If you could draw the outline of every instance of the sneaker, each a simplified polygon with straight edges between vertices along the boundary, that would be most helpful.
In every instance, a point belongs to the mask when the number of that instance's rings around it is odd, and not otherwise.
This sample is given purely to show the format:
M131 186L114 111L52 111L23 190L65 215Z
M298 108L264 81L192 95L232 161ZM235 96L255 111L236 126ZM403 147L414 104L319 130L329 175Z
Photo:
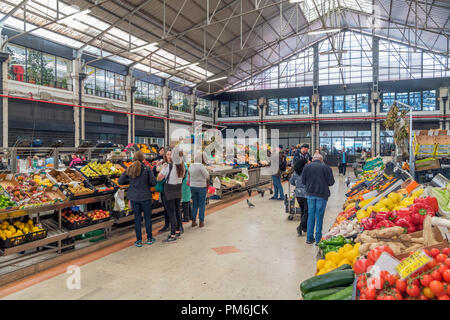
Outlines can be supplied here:
M302 236L302 232L301 228L297 227L297 232L298 236Z
M277 198L276 197L273 197L269 198L269 200L277 200Z
M196 227L198 225L195 220L192 220L192 227Z
M179 232L177 233L176 234L177 239L178 238L181 237L181 233Z
M306 240L307 245L308 244L312 244L316 242L315 241L314 238L313 240Z
M175 242L177 240L176 237L172 237L170 236L165 240L162 241L165 242Z
M146 245L147 244L148 245L152 245L154 241L155 243L156 239L154 238L150 238L152 239L147 239Z
M200 228L204 227L204 221L200 221L199 226Z
M279 198L276 200L284 200L284 198Z
M159 233L163 233L169 231L169 228L166 226L165 226L159 230Z
M140 240L137 241L133 244L137 247L142 247L142 241Z

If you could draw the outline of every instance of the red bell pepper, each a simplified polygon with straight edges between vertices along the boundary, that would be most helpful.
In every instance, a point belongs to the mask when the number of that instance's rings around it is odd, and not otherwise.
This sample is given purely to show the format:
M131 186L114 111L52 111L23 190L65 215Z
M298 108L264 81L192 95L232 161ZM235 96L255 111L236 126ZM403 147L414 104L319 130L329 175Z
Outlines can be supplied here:
M414 200L414 204L418 203L427 204L428 204L426 198L415 198Z
M375 229L376 225L377 224L376 219L372 218L366 218L368 217L361 219L361 223L365 231L366 230L371 230Z
M434 212L432 208L426 204L418 202L418 203L413 204L411 207L411 222L417 225L421 225L425 219L427 215L432 216L430 217L434 216Z
M398 218L395 224L397 226L399 226L405 228L405 233L409 233L414 232L416 231L414 225L411 221L406 218Z
M397 211L397 219L402 219L400 218L409 219L410 215L410 209L408 208L403 208Z
M434 213L438 212L439 211L439 207L437 199L434 197L430 196L425 198L427 202L428 205L433 209Z
M378 212L376 216L376 222L378 223L385 220L388 220L389 214L389 212Z
M381 220L383 221L379 221L376 226L376 229L387 228L393 227L397 225L393 222L389 220Z
M388 216L388 220L393 221L395 221L396 220L398 215L397 216L397 211L393 211L389 212Z

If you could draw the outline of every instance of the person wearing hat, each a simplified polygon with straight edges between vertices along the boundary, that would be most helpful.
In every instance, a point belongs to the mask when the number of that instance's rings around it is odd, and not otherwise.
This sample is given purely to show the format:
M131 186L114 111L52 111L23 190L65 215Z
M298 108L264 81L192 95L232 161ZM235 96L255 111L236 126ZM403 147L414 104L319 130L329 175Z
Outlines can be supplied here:
M301 158L303 158L308 161L306 162L308 163L312 161L312 158L308 151L309 151L309 145L307 144L302 144L299 149L298 148L294 155L294 164Z

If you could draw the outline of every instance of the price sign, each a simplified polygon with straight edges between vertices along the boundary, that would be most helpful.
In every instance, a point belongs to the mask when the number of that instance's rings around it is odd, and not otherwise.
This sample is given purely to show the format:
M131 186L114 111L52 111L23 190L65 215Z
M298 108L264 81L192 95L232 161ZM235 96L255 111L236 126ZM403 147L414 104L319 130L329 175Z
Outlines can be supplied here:
M423 250L420 250L415 252L397 265L396 268L397 273L400 275L401 279L404 279L415 272L419 269L424 266L432 260L432 258L427 255Z

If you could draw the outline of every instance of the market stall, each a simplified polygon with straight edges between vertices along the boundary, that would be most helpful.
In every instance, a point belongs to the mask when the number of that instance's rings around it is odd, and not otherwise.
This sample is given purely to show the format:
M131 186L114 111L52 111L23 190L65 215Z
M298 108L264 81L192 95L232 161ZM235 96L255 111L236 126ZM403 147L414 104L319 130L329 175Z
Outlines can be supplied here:
M388 163L363 172L360 179L350 184L346 194L347 198L343 205L343 211L338 214L335 222L319 243L318 260L314 276L301 283L300 289L305 300L424 300L433 299L446 300L450 299L450 253L449 242L450 212L448 207L450 196L450 185L448 180L440 187L417 183L409 173L398 166ZM367 163L375 160L370 158Z

